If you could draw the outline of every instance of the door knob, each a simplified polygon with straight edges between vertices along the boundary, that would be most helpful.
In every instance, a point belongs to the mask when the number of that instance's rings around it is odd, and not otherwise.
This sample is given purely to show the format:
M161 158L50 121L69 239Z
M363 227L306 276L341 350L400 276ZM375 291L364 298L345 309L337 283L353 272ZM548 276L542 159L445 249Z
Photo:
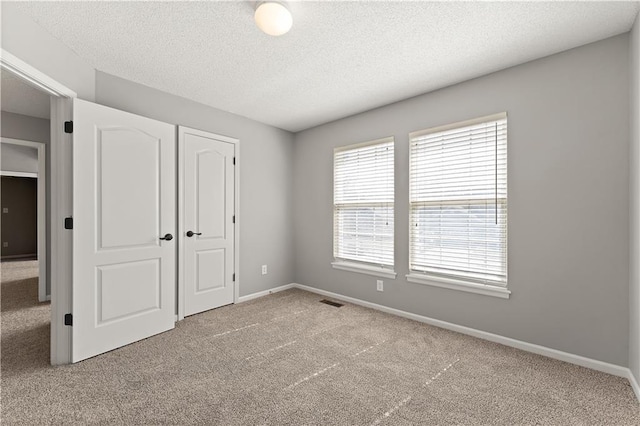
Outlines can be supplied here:
M163 237L158 238L161 240L171 241L173 238L173 236L171 234L168 233Z
M192 231L188 231L186 234L187 237L191 237L195 235L202 235L202 233L197 233Z

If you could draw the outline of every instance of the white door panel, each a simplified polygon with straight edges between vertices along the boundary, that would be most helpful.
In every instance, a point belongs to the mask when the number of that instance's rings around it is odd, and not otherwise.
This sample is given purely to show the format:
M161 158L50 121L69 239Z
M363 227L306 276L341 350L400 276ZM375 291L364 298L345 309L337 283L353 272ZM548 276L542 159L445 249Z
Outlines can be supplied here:
M194 135L186 135L187 150L184 154L196 156L195 166L196 170L190 173L195 179L194 183L196 187L194 193L188 192L194 197L192 201L195 205L191 205L195 213L195 226L202 235L197 238L204 239L226 238L226 210L220 207L225 205L226 197L226 171L228 158L223 153L212 148L206 148L196 151L194 145L203 145L200 140L194 141Z
M195 253L196 266L195 277L195 293L198 294L211 290L224 288L225 284L226 271L225 262L225 249L204 250L200 250Z
M161 285L160 274L160 263L158 259L151 259L141 261L101 266L97 267L97 286L98 290L96 295L98 300L97 325L102 326L111 322L118 321L137 315L159 310L160 306Z
M176 234L176 185L175 126L80 100L74 99L73 167L74 197L72 362L76 362L173 328L175 316L176 240L159 240L166 234Z
M180 201L181 207L180 224L180 241L182 249L180 254L181 276L184 315L189 315L233 303L234 291L234 230L235 174L234 166L235 144L233 139L179 126L179 145Z
M152 135L141 132L137 129L98 129L96 159L97 192L98 250L142 246L158 246L160 241L156 238L160 231L159 215L160 209L160 187L161 179L159 166L160 162L161 139ZM123 182L137 182L127 188L129 194L128 203L124 209L121 191ZM141 174L141 170L149 171Z

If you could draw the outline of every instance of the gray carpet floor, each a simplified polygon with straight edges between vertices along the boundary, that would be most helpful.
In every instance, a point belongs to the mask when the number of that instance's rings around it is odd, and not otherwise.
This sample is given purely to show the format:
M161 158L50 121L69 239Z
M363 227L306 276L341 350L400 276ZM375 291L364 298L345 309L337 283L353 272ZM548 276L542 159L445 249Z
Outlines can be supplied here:
M298 290L290 290L240 304L217 309L185 319L173 330L71 366L49 367L49 305L37 303L37 281L29 276L29 266L11 262L2 264L1 415L2 424L101 424L332 425L420 425L479 424L640 425L640 409L627 380L350 304L338 308L319 303L321 296Z

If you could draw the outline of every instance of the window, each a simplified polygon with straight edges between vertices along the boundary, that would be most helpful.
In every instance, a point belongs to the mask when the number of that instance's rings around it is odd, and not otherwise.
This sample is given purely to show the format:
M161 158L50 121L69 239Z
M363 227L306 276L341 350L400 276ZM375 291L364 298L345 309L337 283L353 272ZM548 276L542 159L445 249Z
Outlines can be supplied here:
M507 121L506 112L488 117L410 134L410 273L407 277L410 281L504 297L508 297L507 282Z
M395 278L394 268L394 141L392 137L380 140L338 148L334 152L334 267L347 270L381 276Z

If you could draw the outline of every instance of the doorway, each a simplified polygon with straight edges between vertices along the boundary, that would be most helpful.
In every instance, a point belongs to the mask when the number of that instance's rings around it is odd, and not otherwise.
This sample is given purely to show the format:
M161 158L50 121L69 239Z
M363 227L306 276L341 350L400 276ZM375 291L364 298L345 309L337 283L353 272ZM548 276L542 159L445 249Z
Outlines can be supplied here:
M9 374L36 366L49 364L51 316L47 211L48 202L47 191L48 182L47 147L50 142L50 95L27 84L12 73L3 71L0 82L2 119L0 143L0 229L1 269L0 280L2 335L2 374Z
M0 169L2 196L1 201L0 221L2 226L1 250L1 262L17 261L32 262L31 270L36 265L38 282L37 301L42 302L50 300L50 296L48 272L46 208L46 158L45 143L2 137L0 141ZM7 112L6 98L2 99L3 112Z
M70 183L66 158L71 157L64 145L66 139L58 124L70 118L69 98L77 97L74 92L5 50L0 50L0 63L2 82L2 145L7 145L37 148L38 152L38 197L44 198L38 204L47 207L38 209L38 263L36 267L23 265L22 274L29 274L46 286L38 286L38 302L44 316L44 324L36 328L45 334L44 338L18 339L21 333L26 336L27 328L35 325L29 320L35 318L29 315L33 310L22 312L18 309L5 309L5 297L11 294L3 291L3 310L2 314L3 328L3 370L9 367L4 355L9 355L6 348L20 347L16 342L31 341L30 349L44 355L54 365L68 363L70 334L61 321L56 320L70 310L70 296L64 286L57 285L63 280L68 280L71 248L69 239L53 224L62 223L63 218L68 215L69 193L67 188ZM15 330L9 335L9 322L5 321L5 315L16 313L14 320ZM14 358L21 362L31 363L26 356L21 359L19 351ZM7 279L12 274L22 275L3 267ZM40 302L49 299L50 303Z

